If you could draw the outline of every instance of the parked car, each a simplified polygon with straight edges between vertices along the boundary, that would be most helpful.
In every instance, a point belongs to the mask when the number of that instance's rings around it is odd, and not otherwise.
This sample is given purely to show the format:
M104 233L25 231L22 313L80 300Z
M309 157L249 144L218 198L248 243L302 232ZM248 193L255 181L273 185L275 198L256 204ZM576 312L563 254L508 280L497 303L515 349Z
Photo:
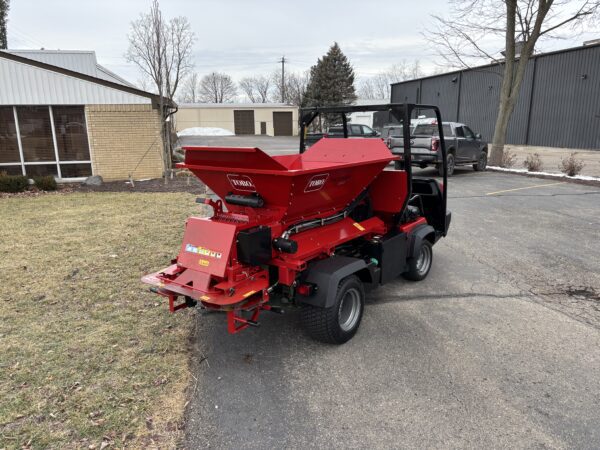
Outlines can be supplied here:
M308 148L322 138L343 138L344 134L343 125L330 126L326 133L308 133L305 138L305 146ZM370 126L359 124L349 124L347 125L348 137L354 137L369 138L380 137L380 133L374 130Z
M487 142L482 141L480 134L476 134L465 124L454 122L443 122L442 126L447 150L448 177L452 175L456 166L463 165L472 165L475 171L486 170L488 154ZM428 123L419 123L411 133L411 145L412 163L421 167L435 166L441 174L441 150L437 122L433 119ZM403 138L392 136L389 140L388 146L394 154L403 155Z

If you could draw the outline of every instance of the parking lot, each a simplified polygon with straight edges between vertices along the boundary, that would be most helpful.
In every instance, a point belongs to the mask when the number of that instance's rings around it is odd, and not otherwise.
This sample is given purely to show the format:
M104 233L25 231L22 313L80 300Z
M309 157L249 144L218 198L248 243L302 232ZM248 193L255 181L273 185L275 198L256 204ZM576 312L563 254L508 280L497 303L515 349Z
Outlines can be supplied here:
M449 234L434 247L434 265L427 279L419 284L399 279L368 295L366 312L358 334L344 346L327 346L308 339L300 327L298 314L262 315L260 328L247 330L238 335L228 335L221 315L199 315L194 340L193 382L187 413L187 447L358 447L597 447L600 442L600 392L598 388L600 369L600 188L491 172L479 173L463 168L448 182L449 208L454 212ZM420 171L421 175L434 175L432 169Z

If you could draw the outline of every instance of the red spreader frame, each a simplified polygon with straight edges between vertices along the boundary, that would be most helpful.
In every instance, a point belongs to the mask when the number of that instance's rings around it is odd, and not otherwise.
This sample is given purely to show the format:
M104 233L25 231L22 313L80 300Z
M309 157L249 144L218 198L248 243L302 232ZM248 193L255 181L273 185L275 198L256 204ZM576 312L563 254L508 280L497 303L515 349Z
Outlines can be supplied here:
M407 261L414 257L414 246L426 239L433 243L446 232L449 221L445 210L432 215L432 201L420 208L410 206L414 201L409 170L390 170L390 164L396 159L381 139L322 139L305 152L296 155L270 156L257 148L211 147L185 147L185 162L177 167L187 169L204 182L213 193L197 200L212 209L210 217L190 217L185 224L184 238L177 256L168 267L143 277L142 281L152 286L151 291L167 298L171 312L195 305L226 313L228 332L235 333L257 324L261 311L281 312L290 307L329 308L332 301L331 285L353 265L357 270L349 275L363 280L366 285L375 286L407 271ZM440 204L442 196L440 186L436 181L428 180L418 185ZM443 227L436 227L435 220L443 220ZM336 269L323 269L333 265Z

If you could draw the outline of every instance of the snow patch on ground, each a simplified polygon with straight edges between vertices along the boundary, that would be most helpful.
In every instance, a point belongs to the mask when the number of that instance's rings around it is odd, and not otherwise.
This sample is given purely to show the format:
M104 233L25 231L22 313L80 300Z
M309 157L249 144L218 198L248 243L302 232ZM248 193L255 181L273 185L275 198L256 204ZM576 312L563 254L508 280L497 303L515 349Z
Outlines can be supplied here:
M192 127L179 131L177 134L178 137L191 136L234 136L234 133L226 129L215 127Z
M531 172L525 169L520 169L504 168L496 166L488 166L489 169L496 171L513 173L526 174L536 176L552 177L576 180L589 181L596 181L600 182L600 177L596 177L584 175L569 176L565 174L561 173L545 172Z

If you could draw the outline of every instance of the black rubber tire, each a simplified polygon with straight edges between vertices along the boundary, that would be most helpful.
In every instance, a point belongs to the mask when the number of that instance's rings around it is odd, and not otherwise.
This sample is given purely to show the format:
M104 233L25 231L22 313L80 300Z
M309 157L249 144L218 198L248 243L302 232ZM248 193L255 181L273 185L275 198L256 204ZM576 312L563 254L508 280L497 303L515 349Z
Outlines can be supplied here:
M413 281L420 281L426 278L431 268L433 261L433 253L431 241L424 239L416 255L408 260L409 270L402 275L407 279ZM427 259L424 267L420 267L419 258L422 256ZM426 255L422 253L426 251Z
M452 153L448 153L447 158L447 176L450 177L453 175L455 167L455 159L453 154ZM437 165L438 172L440 176L443 176L443 167L442 163Z
M364 309L364 288L363 284L358 277L353 275L343 279L338 286L335 301L333 306L328 308L323 308L310 305L304 305L301 311L301 320L308 334L314 339L322 342L334 344L343 344L352 338L356 333L360 325ZM343 329L340 323L340 314L342 310L341 306L346 295L351 291L358 294L359 309L350 329Z
M482 151L476 164L473 164L473 169L476 171L485 171L487 166L487 153L486 151Z

